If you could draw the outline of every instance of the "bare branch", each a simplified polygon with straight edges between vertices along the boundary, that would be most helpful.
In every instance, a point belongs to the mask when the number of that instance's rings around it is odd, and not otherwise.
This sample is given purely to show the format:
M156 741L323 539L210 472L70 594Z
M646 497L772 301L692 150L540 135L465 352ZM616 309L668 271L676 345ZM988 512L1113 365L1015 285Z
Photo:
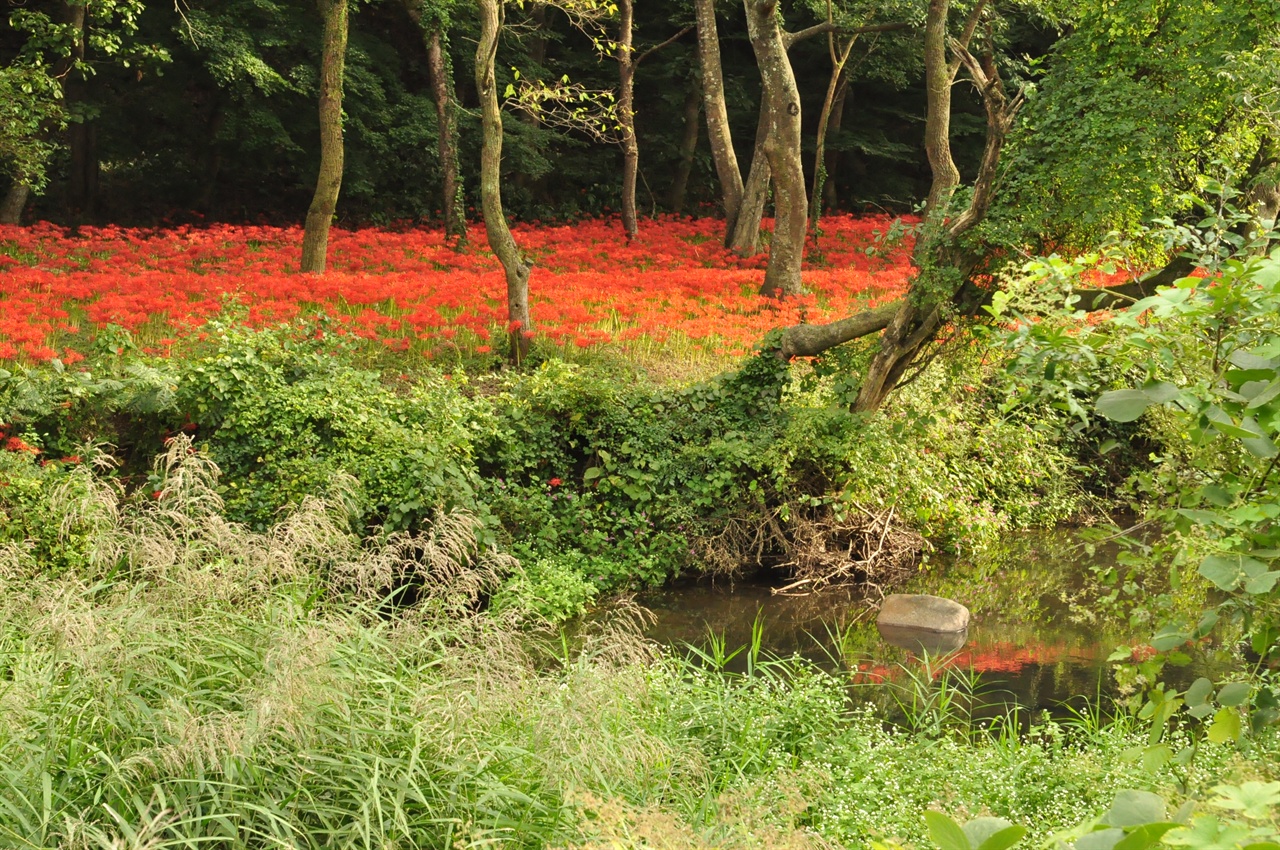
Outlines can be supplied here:
M679 40L680 38L696 29L695 25L690 25L685 27L675 34L666 40L658 44L647 49L643 52L637 55L632 65L638 66L644 59Z
M959 46L961 51L967 52L977 26L985 9L986 0L980 0L971 11L969 16L966 20L961 37L955 41ZM961 66L961 60L958 53L957 58L950 63L950 78L954 80Z
M830 21L826 21L792 33L783 33L783 41L785 48L789 50L794 44L812 37L828 33L837 33L844 36L855 36L865 34L887 32L913 28L915 26L909 22L900 22L853 27L845 27Z

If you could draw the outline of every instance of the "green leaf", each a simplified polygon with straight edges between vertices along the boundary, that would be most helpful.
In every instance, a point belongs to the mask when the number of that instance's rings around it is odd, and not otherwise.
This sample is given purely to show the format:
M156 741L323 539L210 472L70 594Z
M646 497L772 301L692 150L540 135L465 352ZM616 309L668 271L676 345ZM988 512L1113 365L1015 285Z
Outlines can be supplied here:
M1214 525L1221 524L1222 520L1221 516L1215 512L1195 509L1180 509L1176 512L1198 524L1207 525Z
M599 467L589 467L584 473L583 478L584 482L594 480L604 474L604 470Z
M1013 824L1005 819L992 817L980 817L969 821L962 828L971 846L977 850L1007 850L1019 841L1026 834L1027 828Z
M1246 370L1273 370L1277 365L1272 358L1241 350L1237 350L1232 352L1228 359L1233 365Z
M1128 789L1118 791L1111 807L1099 822L1105 825L1124 828L1165 820L1165 803L1162 797L1150 792Z
M1273 400L1280 395L1280 378L1276 378L1270 382L1261 390L1256 394L1251 397L1246 409L1253 409L1264 405Z
M1142 759L1143 768L1149 773L1154 773L1166 764L1172 759L1173 755L1172 749L1166 744L1161 743L1147 748L1144 753Z
M1159 652L1166 652L1187 642L1188 635L1175 627L1167 625L1154 635L1151 640L1151 646Z
M1074 846L1075 850L1112 850L1124 837L1124 830L1117 828L1108 828L1087 833L1075 842Z
M1136 389L1124 389L1110 391L1102 394L1098 399L1095 405L1096 411L1105 418L1118 422L1131 422L1140 418L1153 401L1144 390Z
M1217 697L1217 701L1224 706L1235 707L1244 704L1252 690L1252 686L1248 683L1242 682L1234 682L1223 686Z
M1164 404L1174 400L1180 394L1180 389L1174 384L1167 382L1161 382L1146 385L1141 389L1151 403L1156 404Z
M1264 594L1270 592L1280 580L1280 571L1269 571L1250 578L1245 584L1245 592L1253 595Z
M1234 708L1223 707L1215 715L1214 720L1207 732L1207 737L1211 742L1220 744L1237 741L1241 733L1241 724L1238 712Z
M924 813L930 836L935 843L943 850L976 850L971 846L968 838L962 828L950 817L942 813L930 810Z
M1198 706L1204 704L1207 700L1212 692L1212 683L1207 677L1200 677L1193 682L1186 692L1185 697L1185 701L1188 706Z
M1120 841L1116 844L1113 850L1144 850L1158 843L1167 832L1180 826L1179 824L1170 822L1157 822L1142 825L1131 831Z
M1265 783L1254 781L1248 781L1239 786L1225 785L1216 786L1213 790L1217 796L1209 801L1211 805L1241 812L1245 817L1258 820L1266 819L1270 816L1272 808L1280 804L1280 782Z
M1244 578L1244 571L1241 561L1243 557L1238 555L1232 556L1211 555L1204 558L1198 569L1199 574L1211 582L1220 589L1229 591L1235 589Z

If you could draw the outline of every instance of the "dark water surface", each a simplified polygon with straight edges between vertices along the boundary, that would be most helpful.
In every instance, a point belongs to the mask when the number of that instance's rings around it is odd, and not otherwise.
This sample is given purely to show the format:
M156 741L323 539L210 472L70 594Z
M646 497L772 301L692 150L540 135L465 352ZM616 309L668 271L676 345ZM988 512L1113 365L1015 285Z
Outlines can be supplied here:
M1128 630L1097 615L1080 598L1090 567L1114 561L1114 549L1088 557L1069 531L1021 536L984 565L951 561L936 563L902 591L936 593L968 605L974 611L965 644L943 662L963 680L976 673L978 705L991 709L1013 706L1062 715L1070 704L1080 708L1086 699L1096 704L1119 693L1109 656L1120 646L1142 645L1150 630ZM917 680L924 662L918 653L884 642L876 629L874 604L853 588L837 588L806 596L775 595L763 577L752 581L676 584L640 595L636 600L657 617L649 637L674 648L704 647L721 638L728 652L751 644L753 625L762 622L762 648L765 655L801 655L828 669L848 676L852 684ZM1209 671L1210 659L1199 658L1189 667L1169 672L1165 679L1176 685ZM729 669L745 669L745 652L728 664Z

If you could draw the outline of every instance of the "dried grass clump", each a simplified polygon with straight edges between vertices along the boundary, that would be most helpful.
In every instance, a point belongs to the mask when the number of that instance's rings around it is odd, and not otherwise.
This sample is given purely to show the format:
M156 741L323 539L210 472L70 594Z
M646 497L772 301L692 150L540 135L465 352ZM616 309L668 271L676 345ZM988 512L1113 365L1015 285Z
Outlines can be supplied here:
M697 829L661 804L635 805L616 798L605 799L589 793L572 794L568 800L579 812L580 847L586 850L643 850L648 847L675 850L831 850L838 846L809 830L794 826L794 821L808 809L810 800L817 792L817 784L792 771L782 770L770 778L753 785L722 794L716 799L711 821Z

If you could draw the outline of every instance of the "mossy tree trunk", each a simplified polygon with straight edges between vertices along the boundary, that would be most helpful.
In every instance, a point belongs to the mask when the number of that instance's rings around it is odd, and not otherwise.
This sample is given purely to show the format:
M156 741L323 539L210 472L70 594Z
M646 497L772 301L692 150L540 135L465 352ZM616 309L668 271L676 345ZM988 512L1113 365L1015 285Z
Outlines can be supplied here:
M667 199L667 206L674 213L678 214L682 212L685 204L688 182L691 175L697 150L701 127L700 123L702 107L701 82L695 79L686 94L682 112L683 118L683 133L679 147L679 155Z
M749 37L759 66L763 86L762 99L767 122L762 148L773 176L775 224L764 282L761 288L761 294L781 296L802 293L801 268L807 228L808 203L801 156L801 110L799 92L787 51L787 43L779 23L777 0L744 0L747 16Z
M636 208L636 189L639 155L634 119L634 78L637 64L632 45L633 17L633 0L618 0L619 20L618 60L619 64L619 93L617 114L620 127L623 158L622 202L622 220L624 232L628 240L632 239L639 233Z
M4 197L0 202L0 224L16 225L21 223L21 216L30 194L30 188L28 184L20 180L15 180L8 189Z
M466 240L467 232L464 203L457 151L457 108L452 71L444 45L446 35L444 23L439 20L433 20L427 15L424 0L404 0L404 6L410 17L420 30L427 56L428 81L436 109L438 134L437 149L442 175L442 215L446 236Z
M762 92L752 158L737 215L729 232L726 247L742 257L749 257L759 253L759 245L761 225L768 201L772 174L768 157L765 148L770 125L769 104L766 96Z
M329 231L340 192L344 166L344 154L342 116L343 78L348 35L348 0L316 0L322 19L322 43L318 106L320 133L320 163L316 187L305 222L301 266L302 272L323 273L326 267Z
M480 187L482 213L488 242L504 269L507 287L509 355L512 362L519 362L528 354L529 336L533 330L529 304L529 283L532 267L516 244L506 221L501 194L501 162L503 138L502 118L496 89L495 70L498 40L503 20L502 0L477 0L480 20L480 27L475 66L475 82L481 108L481 154Z

